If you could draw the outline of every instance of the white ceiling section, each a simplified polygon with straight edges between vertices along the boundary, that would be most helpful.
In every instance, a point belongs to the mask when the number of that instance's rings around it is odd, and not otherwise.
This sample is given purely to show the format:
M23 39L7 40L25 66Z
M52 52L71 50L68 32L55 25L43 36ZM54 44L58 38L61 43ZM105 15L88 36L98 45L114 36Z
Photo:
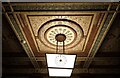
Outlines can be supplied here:
M72 55L58 54L46 54L47 63L48 67L49 76L63 77L70 77L72 73L72 71L74 67L76 55Z
M72 69L60 69L48 68L49 74L49 76L62 77L70 77L72 72Z
M76 57L76 55L72 55L58 54L46 54L46 56L48 67L61 68L74 68L75 61Z

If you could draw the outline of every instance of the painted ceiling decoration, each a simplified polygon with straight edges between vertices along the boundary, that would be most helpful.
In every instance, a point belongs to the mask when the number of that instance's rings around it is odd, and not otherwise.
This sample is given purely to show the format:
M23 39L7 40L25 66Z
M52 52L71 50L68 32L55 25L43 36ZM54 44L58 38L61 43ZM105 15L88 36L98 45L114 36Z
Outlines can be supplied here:
M71 53L80 51L82 52L83 47L85 43L86 38L89 28L91 22L92 16L66 16L65 15L66 18L59 18L60 16L48 16L49 17L45 16L28 16L28 18L30 21L30 23L32 27L31 29L33 29L34 36L36 37L36 41L38 44L39 49L40 49L39 51L45 52L49 52L54 53L54 51L56 47L56 44L57 40L56 42L55 36L58 34L64 34L66 37L65 44L66 52ZM63 45L62 42L59 42L58 44L59 46ZM85 20L88 19L88 20L86 23ZM65 16L63 16L60 17L64 17ZM40 20L42 19L43 21ZM79 25L81 24L82 26ZM55 11L54 13L56 13ZM59 17L57 18L55 17ZM62 12L61 13L62 15ZM75 21L72 21L73 20ZM48 49L45 49L46 48Z
M68 54L77 54L77 57L88 57L85 62L84 67L88 67L101 44L114 19L118 11L119 12L120 12L119 3L8 3L10 4L5 4L2 6L4 13L9 21L11 25L11 26L22 45L32 62L35 68L39 68L39 65L37 61L36 62L36 57L41 57L45 56L45 53L55 53L56 49L56 41L55 36L58 34L63 34L66 36L65 43L65 53ZM59 41L58 45L61 49L62 47L63 43Z

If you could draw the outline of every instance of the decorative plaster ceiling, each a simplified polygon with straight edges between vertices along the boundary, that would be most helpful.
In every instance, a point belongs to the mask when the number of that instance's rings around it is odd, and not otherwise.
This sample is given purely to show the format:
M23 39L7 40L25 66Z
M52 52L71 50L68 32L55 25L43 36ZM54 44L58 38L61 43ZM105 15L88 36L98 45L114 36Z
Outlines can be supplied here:
M28 19L30 23L30 28L34 31L30 33L34 33L35 39L37 43L39 48L39 53L40 51L44 52L48 52L53 53L57 51L55 51L56 47L56 41L55 36L58 34L64 34L66 36L65 45L65 49L67 53L83 52L83 49L86 44L85 43L85 42L88 37L88 34L91 32L88 32L90 28L92 28L91 24L93 19L93 15L91 14L87 15L89 14L84 14L84 16L80 13L76 13L79 14L75 16L71 13L73 12L67 12L66 14L64 12L58 12L59 13L64 15L70 14L69 16L61 16L63 15L57 16L59 15L55 16L54 16L56 12L53 12L53 15L49 16L43 16L37 15L38 16L34 15L35 16L31 15L29 16L28 14ZM61 48L63 46L62 42L58 42L58 44ZM49 15L49 13L45 13L47 14ZM41 13L43 13L42 11Z
M56 46L56 41L55 39L56 35L60 33L65 35L66 39L65 40L65 54L75 54L77 55L75 71L74 69L73 74L85 73L85 71L88 75L88 70L89 72L98 74L103 72L108 74L108 72L104 72L104 71L108 71L109 66L109 64L106 58L99 58L99 57L94 58L95 55L105 37L107 32L112 24L118 12L119 14L120 12L120 3L5 3L2 7L3 11L2 13L6 16L11 26L17 37L24 49L35 69L31 71L30 69L18 70L17 72L24 73L29 73L28 70L32 73L30 74L37 73L45 73L49 72L45 69L46 66L45 53L56 53L56 49L55 44ZM101 66L99 69L94 68L94 65L92 70L90 69L86 70L86 68L90 68L89 67L93 60L93 63L96 59L100 61L95 62L99 65L101 63L104 65L107 61L108 67L104 70L103 70L106 66L101 70ZM59 53L62 53L62 44L60 41L59 44L60 49ZM25 59L18 58L14 60L17 61L22 61ZM14 72L16 73L16 67L15 70L12 70L13 74ZM100 63L101 59L105 61L106 62L101 62ZM10 72L12 71L7 69L6 71L12 73ZM115 70L112 70L114 72L119 73ZM114 65L114 60L116 60L115 58L112 62ZM111 62L111 58L109 59ZM111 71L109 72L111 75ZM59 58L60 57L56 58L59 59ZM83 69L80 68L84 67L83 68Z
M92 56L96 52L104 38L113 20L116 15L116 11L120 10L119 9L119 4L117 3L109 4L111 3L95 3L97 4L91 3L11 3L8 5L5 4L3 7L3 10L6 14L6 16L10 22L11 26L15 32L17 36L24 48L28 53L30 57L37 56L42 56L46 53L55 53L56 51L56 40L55 38L57 34L64 34L66 38L65 41L65 53L73 54L77 54L79 56ZM63 42L59 42L58 44L60 48L60 51L58 52L61 52L62 48L61 49L62 43Z

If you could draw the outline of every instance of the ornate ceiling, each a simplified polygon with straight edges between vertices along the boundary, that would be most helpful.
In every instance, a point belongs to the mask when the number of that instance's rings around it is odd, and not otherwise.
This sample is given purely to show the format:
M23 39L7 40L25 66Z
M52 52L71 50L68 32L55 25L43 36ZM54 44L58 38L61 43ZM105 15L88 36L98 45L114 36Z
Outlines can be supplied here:
M84 49L86 45L85 43L90 33L90 29L92 28L91 24L93 19L93 14L88 14L90 15L83 13L85 14L76 12L74 14L70 12L51 12L54 14L50 15L49 11L48 13L40 12L41 14L36 17L36 14L33 15L29 14L27 19L25 20L29 20L30 25L29 26L31 27L29 27L31 31L29 32L33 33L34 36L32 37L35 39L35 43L38 44L35 46L39 48L38 52L40 52L47 53L45 52L51 53L55 53L56 47L56 42L57 42L55 38L56 35L59 34L64 34L66 36L66 40L64 41L65 43L65 47L66 53L75 53L84 52L84 50L82 49ZM58 44L60 47L61 48L63 44L61 43L63 42L58 42ZM42 14L45 14L46 16L40 15ZM48 14L50 16L47 16ZM60 14L59 16L57 15ZM74 15L75 14L77 15ZM66 15L68 16L65 16Z
M56 53L56 43L57 43L56 39L56 35L60 34L64 34L66 38L64 42L65 42L65 53L68 54L77 54L77 57L87 57L83 66L83 67L87 68L90 64L101 44L117 14L118 13L120 12L119 3L7 3L9 4L5 4L2 6L3 12L7 18L12 28L21 44L26 52L35 68L39 68L40 66L36 60L39 57L44 57L46 52L47 53ZM58 42L59 49L58 53L62 53L62 47L63 43L62 42Z

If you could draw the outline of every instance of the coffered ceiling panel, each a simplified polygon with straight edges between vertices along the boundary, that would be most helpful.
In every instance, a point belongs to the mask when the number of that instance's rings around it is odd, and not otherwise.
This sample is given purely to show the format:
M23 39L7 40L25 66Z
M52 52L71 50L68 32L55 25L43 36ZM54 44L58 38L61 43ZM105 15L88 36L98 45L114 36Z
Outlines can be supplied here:
M32 38L35 38L37 44L36 48L37 47L39 48L38 52L42 52L47 53L45 52L53 53L57 52L55 51L56 47L56 42L57 42L55 38L56 35L59 34L65 34L66 38L65 43L65 50L66 48L65 52L68 53L84 52L83 49L85 46L86 45L85 42L88 37L89 31L92 27L91 25L93 18L93 14L85 14L76 12L76 15L71 12L51 12L53 13L51 16L49 13L39 12L42 13L39 15L37 15L37 16L33 14L34 15L28 15L28 19L26 20L29 20L31 31L32 29L31 33L33 33L34 37ZM62 44L62 42L58 42L59 47L62 49L63 42ZM41 14L45 14L46 16L43 15L41 15ZM63 51L58 51L61 52ZM49 15L48 17L47 15ZM61 15L58 15L59 14ZM66 15L68 16L65 16Z
M27 40L29 47L30 47L35 50L37 50L33 52L36 53L56 53L56 44L57 42L55 38L57 34L63 34L66 36L65 45L65 53L75 54L79 54L80 53L85 54L84 52L88 53L91 47L91 45L89 49L86 45L91 43L89 41L90 39L92 43L93 42L97 33L99 33L100 32L96 31L100 29L102 25L99 24L103 21L102 18L103 18L105 13L89 12L90 13L82 12L75 12L77 11L71 12L61 12L63 11L57 12L40 12L42 11L36 13L31 12L19 13L14 14L15 18L15 19L19 25L18 26L20 29L22 33L25 37L26 38L25 43ZM62 47L63 43L58 41L59 51L58 53L62 53L63 48ZM95 33L94 35L90 36L91 33ZM86 50L87 48L88 52L84 50Z
M41 56L45 56L45 53L56 53L56 45L57 41L56 40L56 36L59 34L64 34L65 38L65 53L68 54L77 54L78 57L88 57L85 62L84 65L85 67L89 66L90 60L94 57L104 38L111 25L114 20L116 15L119 11L119 3L7 3L9 4L5 4L1 7L3 8L3 13L7 18L20 42L30 59L36 68L39 68L39 65L37 61L36 62L36 57ZM59 49L58 53L62 53L63 48L62 47L63 43L62 42L58 42Z

